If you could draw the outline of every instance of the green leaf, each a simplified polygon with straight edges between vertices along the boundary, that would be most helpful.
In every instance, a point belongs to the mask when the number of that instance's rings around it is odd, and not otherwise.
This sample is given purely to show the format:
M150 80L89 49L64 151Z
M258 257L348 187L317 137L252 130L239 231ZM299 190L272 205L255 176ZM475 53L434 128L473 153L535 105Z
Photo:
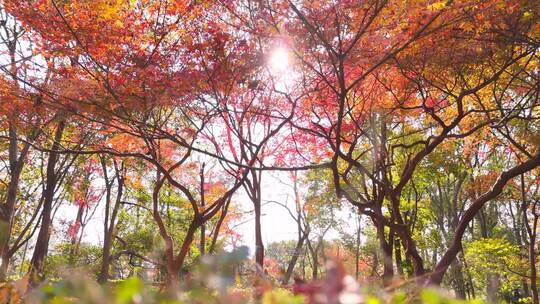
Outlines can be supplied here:
M116 296L115 303L118 304L137 302L141 297L140 291L143 289L143 283L137 278L133 277L125 280L119 283L119 284L116 288Z

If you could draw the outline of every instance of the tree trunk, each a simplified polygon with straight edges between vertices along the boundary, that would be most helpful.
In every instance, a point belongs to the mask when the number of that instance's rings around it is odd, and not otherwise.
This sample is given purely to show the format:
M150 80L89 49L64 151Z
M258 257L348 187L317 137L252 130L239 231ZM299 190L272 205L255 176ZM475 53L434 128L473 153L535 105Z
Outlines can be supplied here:
M487 303L499 303L498 290L499 292L500 282L500 277L498 273L488 273L486 276L486 286L487 300L486 298Z
M300 255L301 255L304 243L308 239L309 235L309 227L303 227L303 224L307 224L303 215L303 209L300 202L301 198L300 194L298 190L298 183L297 172L293 172L293 185L294 197L296 213L297 215L295 219L297 226L297 235L298 239L291 260L289 261L287 269L283 279L282 280L282 285L287 285L293 273L296 264Z
M78 253L78 238L79 230L75 235L71 236L71 241L69 253L69 265L74 265L76 261L76 256ZM75 224L79 223L79 229L82 229L82 222L83 220L84 206L79 204L75 221Z
M301 253L303 246L304 243L307 236L303 235L298 241L295 247L292 258L291 259L288 264L288 266L284 277L282 280L282 284L284 285L288 284L294 270L294 268Z
M497 197L502 191L508 181L517 176L533 169L540 165L540 151L538 151L532 158L506 171L502 172L497 180L491 189L473 201L469 208L464 213L460 221L457 226L452 243L439 261L430 275L429 283L439 285L442 281L445 273L462 248L462 243L461 241L466 229L475 216L487 202Z
M176 274L179 274L181 269L183 266L186 258L189 252L191 244L192 244L197 230L202 224L202 219L194 218L190 224L183 242L181 246L180 251L174 263L174 270Z
M361 226L360 215L357 216L359 217L358 224L358 228L356 232L355 261L355 278L358 282L359 276L359 268L360 256L361 236Z
M392 229L400 238L405 251L405 254L410 257L412 263L415 276L419 278L425 274L424 263L416 245L416 243L412 237L401 215L401 211L399 209L399 203L401 194L398 190L398 192L392 192L389 196L389 198L392 203L393 209L394 209L395 219L401 227L397 229ZM390 245L391 247L393 244L393 240Z
M528 245L528 255L530 270L530 280L532 300L532 304L539 304L539 299L537 285L536 251L536 239L539 216L537 212L537 201L529 205L526 195L525 185L524 174L521 174L520 176L521 188L522 204L522 208L523 219L529 240ZM527 216L527 210L529 209L533 216L533 221L531 226Z
M387 242L384 230L385 225L376 223L376 228L380 246L383 257L383 281L384 285L389 284L394 275L392 256L393 246L388 242Z
M165 240L165 254L166 264L165 262L166 274L165 286L169 289L174 290L177 286L179 282L179 273L176 269L174 261L174 250L172 238L169 236L163 239Z
M537 283L537 278L536 259L535 240L533 237L529 245L529 252L530 276L530 280L532 299L532 303L534 304L538 304L539 302L538 290Z
M106 207L106 214L104 224L104 240L102 252L102 263L99 276L98 277L98 282L103 283L107 282L109 278L109 271L111 260L111 251L116 222L116 219L122 203L123 192L124 188L124 178L121 174L120 170L116 166L115 162L115 167L117 183L118 184L116 198L112 213L109 220L109 211L111 199L111 193L109 185L107 190ZM104 167L105 171L106 169L105 165Z
M166 273L165 286L168 288L173 289L177 287L179 275L177 271L176 272L174 253L174 245L172 237L168 233L165 225L159 211L159 194L162 187L164 183L165 179L161 177L160 171L156 170L156 181L152 195L152 202L153 206L152 213L153 218L159 228L159 232L165 244L164 254L165 256L165 267L167 274Z
M312 263L313 261L312 270L312 280L316 280L318 277L318 254L317 252L313 252L312 255Z
M29 144L25 143L24 147L21 151L19 156L18 137L16 125L11 119L14 118L18 119L18 110L13 113L7 114L9 142L8 148L9 168L11 172L7 192L6 202L0 205L0 236L0 256L2 259L0 266L0 282L6 281L7 272L12 254L9 253L9 243L11 236L13 221L13 215L19 187L20 175L24 166L25 159L29 149ZM12 37L7 37L6 44L10 59L10 69L11 77L14 82L18 89L18 81L17 77L18 71L16 52L18 37L17 33ZM4 31L6 29L4 24Z
M318 276L318 246L315 248L313 248L313 247L310 240L308 238L307 241L307 246L311 257L312 267L312 280L316 280Z
M226 202L222 209L221 213L214 228L213 229L212 236L210 244L208 251L209 255L215 253L215 249L218 239L220 230L223 223L228 212L229 204L230 206L231 197L229 197Z
M401 246L399 238L396 238L394 242L395 259L397 271L400 276L403 276L404 274L402 262L401 250Z
M255 219L255 261L257 265L264 269L264 246L262 237L261 220L261 207L260 200L257 200L254 205Z
M104 234L104 238L102 250L102 260L100 272L98 276L98 283L102 284L108 281L109 276L110 254L111 245L112 241L112 237L109 233L109 216L111 200L112 190L112 182L109 180L107 172L107 167L105 159L102 156L100 159L106 189L105 198L105 217L103 222Z
M2 259L0 266L0 282L5 281L11 257L9 253L9 244L13 222L13 215L19 187L20 176L24 166L24 162L30 146L27 143L19 155L18 148L17 132L14 126L10 124L8 132L9 132L9 145L8 149L9 155L10 179L7 190L6 201L0 207L0 233L3 235L0 238L0 255Z
M9 264L9 257L5 256L2 256L2 260L0 264L0 282L2 282L6 280L7 278L7 272Z
M40 281L43 274L44 259L47 254L49 242L51 225L51 218L52 208L57 179L55 168L59 155L57 151L59 149L60 143L65 126L64 121L60 121L57 128L47 163L46 178L46 186L43 194L44 198L42 217L41 224L30 266L30 278L33 283Z
M200 228L200 238L199 249L201 256L205 254L205 247L206 233L205 224L203 223ZM202 205L203 211L204 209L204 205Z
M461 263L459 259L456 259L452 265L450 270L452 274L453 278L453 288L458 299L465 299L466 297L466 293L465 280L463 272L463 268Z
M204 183L205 185L204 173L205 163L203 163L200 172L200 186L201 206L201 210L205 210L205 194ZM202 257L205 253L206 245L205 247L206 235L206 227L204 222L202 222L200 229L200 237L199 248L200 254Z
M109 277L110 255L111 251L112 237L108 232L104 237L104 241L102 251L102 262L99 276L98 277L98 282L101 284L105 283L108 281Z

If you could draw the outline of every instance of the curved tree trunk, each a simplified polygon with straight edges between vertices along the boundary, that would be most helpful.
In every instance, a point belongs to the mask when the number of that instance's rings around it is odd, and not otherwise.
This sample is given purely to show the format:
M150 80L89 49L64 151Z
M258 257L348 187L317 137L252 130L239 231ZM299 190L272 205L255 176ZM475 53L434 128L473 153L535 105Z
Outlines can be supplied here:
M281 283L284 285L288 284L289 281L293 273L296 264L302 251L304 243L307 237L306 235L303 235L298 241L295 247L291 260L289 261L287 269Z
M502 173L490 190L489 190L473 201L469 208L464 213L457 226L453 241L445 253L434 268L429 277L429 283L436 285L440 285L446 272L451 264L455 259L457 255L462 249L462 239L466 229L469 224L484 205L489 201L497 197L502 191L508 181L521 174L540 166L540 150L535 155L528 160Z

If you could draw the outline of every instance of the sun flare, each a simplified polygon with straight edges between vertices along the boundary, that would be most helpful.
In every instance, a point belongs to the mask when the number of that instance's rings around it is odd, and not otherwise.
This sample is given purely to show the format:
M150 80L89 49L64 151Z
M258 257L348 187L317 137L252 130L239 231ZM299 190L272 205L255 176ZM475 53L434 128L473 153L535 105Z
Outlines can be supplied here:
M285 48L281 47L280 47L273 50L270 57L269 64L270 68L275 71L279 72L283 72L284 71L288 68L289 64L289 53Z

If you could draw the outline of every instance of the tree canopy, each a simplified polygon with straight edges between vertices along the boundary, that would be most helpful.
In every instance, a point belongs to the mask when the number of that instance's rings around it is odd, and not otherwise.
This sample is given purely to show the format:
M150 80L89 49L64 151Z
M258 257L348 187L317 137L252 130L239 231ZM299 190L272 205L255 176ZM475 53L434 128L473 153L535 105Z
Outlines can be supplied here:
M536 272L540 192L540 2L536 0L397 0L276 0L185 1L180 0L0 0L0 282L23 278L31 290L63 275L61 269L85 268L102 285L113 279L136 285L127 278L137 276L171 290L206 272L205 267L220 267L225 274L239 277L237 284L254 285L254 297L263 299L267 284L294 285L293 292L308 295L326 278L353 276L356 281L393 288L397 285L442 286L458 298L513 302L520 298L539 304ZM253 262L222 266L215 257L236 260L243 235L238 227L253 220ZM279 210L288 215L279 221L296 227L288 240L279 240L263 229L264 213ZM349 285L339 283L335 288L341 292ZM278 191L283 199L273 199Z

